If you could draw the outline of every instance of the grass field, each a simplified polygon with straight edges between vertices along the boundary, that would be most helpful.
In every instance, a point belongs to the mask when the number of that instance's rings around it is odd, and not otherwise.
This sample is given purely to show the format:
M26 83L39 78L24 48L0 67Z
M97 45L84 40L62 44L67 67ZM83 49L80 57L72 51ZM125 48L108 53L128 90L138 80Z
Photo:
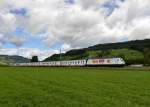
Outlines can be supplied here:
M150 107L150 72L150 68L144 69L131 69L97 68L47 68L49 67L44 68L40 68L34 67L36 68L28 67L30 68L12 67L0 67L0 107Z

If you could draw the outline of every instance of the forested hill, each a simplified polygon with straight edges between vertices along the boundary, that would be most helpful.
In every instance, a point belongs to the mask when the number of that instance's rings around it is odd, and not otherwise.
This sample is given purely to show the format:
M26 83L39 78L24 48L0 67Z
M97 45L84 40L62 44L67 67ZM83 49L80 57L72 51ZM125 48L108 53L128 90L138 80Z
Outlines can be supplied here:
M145 48L150 48L150 39L144 39L146 40L141 40L129 41L125 42L113 43L104 44L100 44L93 46L92 46L86 49L91 50L102 50L117 49L125 48L132 49L142 51L144 51Z
M146 49L150 48L150 39L146 39L144 40L139 40L123 42L115 43L100 44L93 46L87 47L89 48L77 49L71 50L61 55L61 60L68 60L83 59L88 58L105 57L121 57L125 59L128 64L137 63L143 63L144 61L144 52L148 53L148 49L146 52ZM49 61L60 60L60 56L59 54L55 54L45 59L44 61Z
M10 63L19 63L30 62L30 59L25 58L21 56L14 56L4 55L0 55L0 65L8 65Z

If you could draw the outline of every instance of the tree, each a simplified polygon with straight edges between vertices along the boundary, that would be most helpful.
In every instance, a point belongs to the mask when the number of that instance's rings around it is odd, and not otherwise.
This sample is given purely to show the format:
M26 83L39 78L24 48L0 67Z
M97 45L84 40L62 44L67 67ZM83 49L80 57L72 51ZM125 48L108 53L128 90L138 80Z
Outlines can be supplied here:
M110 55L110 51L108 50L104 50L106 51L102 51L102 57L108 57Z
M31 62L38 62L38 56L32 56Z
M149 48L145 49L144 50L144 60L145 64L149 64L150 66L150 48L148 49Z

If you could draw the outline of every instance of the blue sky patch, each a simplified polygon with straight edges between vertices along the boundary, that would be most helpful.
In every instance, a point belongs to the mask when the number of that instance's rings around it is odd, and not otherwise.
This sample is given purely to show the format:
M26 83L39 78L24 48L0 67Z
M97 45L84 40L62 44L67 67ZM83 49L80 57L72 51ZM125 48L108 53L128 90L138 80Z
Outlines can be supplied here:
M75 1L73 0L63 0L66 2L64 3L71 4L75 4Z
M110 16L113 12L115 9L115 8L119 8L120 7L116 4L116 0L109 0L109 1L103 4L103 7L107 9L108 11L107 16Z
M24 8L19 8L21 9L14 9L10 10L10 13L21 16L26 16L27 12L28 11Z
M119 40L122 42L124 42L129 41L128 37L126 36L123 37Z

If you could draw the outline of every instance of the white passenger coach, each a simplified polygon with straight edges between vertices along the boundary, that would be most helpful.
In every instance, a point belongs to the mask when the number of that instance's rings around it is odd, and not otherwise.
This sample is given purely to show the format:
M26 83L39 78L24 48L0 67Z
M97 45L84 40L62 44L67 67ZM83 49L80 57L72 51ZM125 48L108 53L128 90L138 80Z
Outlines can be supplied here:
M121 58L102 58L100 59L90 59L87 61L87 65L90 66L120 66L125 65L125 61Z
M70 66L123 66L125 65L125 61L121 58L97 58L95 59L90 59L76 60L62 61L58 61L42 62L38 62L22 63L11 63L10 66L46 66L57 67L61 66L65 67Z

